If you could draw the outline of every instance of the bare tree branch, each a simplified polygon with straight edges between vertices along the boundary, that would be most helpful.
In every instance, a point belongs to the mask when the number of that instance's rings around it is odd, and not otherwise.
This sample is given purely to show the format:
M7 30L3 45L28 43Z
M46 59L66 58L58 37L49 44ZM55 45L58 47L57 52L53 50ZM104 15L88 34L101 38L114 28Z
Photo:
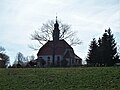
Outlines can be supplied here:
M79 40L81 39L75 38L71 38L70 41L70 45L74 46L79 45L83 42Z
M65 35L67 35L71 32L70 27L69 25L65 24L61 24L60 31L61 31L60 36L61 40L63 38L64 40Z
M36 51L39 50L40 46L39 47L34 45L28 45L28 47Z
M35 40L38 41L40 45L44 45L43 41L44 42L48 42L46 41L51 40L53 39L52 34L53 36L54 24L54 20L50 20L46 23L43 23L42 27L36 31L32 34L31 35L31 40ZM73 46L77 45L80 45L81 43L80 39L76 37L76 32L71 30L70 28L72 27L70 25L61 23L61 21L58 21L59 24L60 36L59 38L61 39L65 39L65 40L70 42L67 42L71 45L75 45ZM34 46L31 47L31 46L29 47L34 49L34 50L39 50L35 48L32 47Z

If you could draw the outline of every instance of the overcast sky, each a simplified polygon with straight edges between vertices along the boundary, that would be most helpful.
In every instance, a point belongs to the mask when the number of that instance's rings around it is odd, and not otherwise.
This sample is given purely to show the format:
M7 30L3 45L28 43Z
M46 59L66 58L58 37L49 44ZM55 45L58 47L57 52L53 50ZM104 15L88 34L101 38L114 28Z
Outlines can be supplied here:
M83 42L80 46L73 47L75 51L75 53L83 59L87 56L88 49L91 39L101 37L104 32L104 30L109 28L110 27L114 35L116 41L120 46L120 0L0 0L0 46L4 46L6 50L6 54L10 56L11 62L11 63L14 61L15 57L18 52L22 52L25 56L29 56L33 54L36 55L37 51L34 51L28 47L28 45L33 44L34 44L34 42L30 40L30 34L31 34L36 30L42 26L42 23L46 23L49 20L55 20L56 14L57 12L58 20L60 20L64 23L71 25L71 28L74 32L74 30L78 32L78 35Z

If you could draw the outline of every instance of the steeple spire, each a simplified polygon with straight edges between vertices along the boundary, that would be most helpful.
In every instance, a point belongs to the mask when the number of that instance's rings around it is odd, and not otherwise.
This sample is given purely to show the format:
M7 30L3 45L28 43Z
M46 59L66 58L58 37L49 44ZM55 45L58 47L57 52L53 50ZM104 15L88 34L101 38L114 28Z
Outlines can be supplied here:
M56 18L56 23L54 24L53 37L53 41L58 41L59 39L59 35L60 31L59 30L59 26L57 18L57 15Z
M56 23L57 21L57 15L56 17Z
M54 25L54 29L57 28L55 29L59 29L59 23L58 25L57 15L56 17L56 23Z

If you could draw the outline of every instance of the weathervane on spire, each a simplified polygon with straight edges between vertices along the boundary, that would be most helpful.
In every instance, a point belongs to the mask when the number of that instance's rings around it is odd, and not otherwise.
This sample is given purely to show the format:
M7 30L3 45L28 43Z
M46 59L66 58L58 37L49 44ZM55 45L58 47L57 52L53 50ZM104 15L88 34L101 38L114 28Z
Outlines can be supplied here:
M56 23L57 21L57 12L56 14Z
M57 21L57 17L56 15L56 19Z

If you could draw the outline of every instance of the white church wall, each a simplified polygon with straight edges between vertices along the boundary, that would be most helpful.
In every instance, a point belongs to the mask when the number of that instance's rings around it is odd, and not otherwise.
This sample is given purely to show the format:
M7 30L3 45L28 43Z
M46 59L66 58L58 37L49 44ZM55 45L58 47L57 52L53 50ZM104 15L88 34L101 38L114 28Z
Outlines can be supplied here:
M53 56L51 55L46 55L42 56L42 55L38 57L42 57L42 60L43 58L46 62L46 66L48 63L47 64L49 58L50 61L50 64L52 64ZM60 63L63 59L63 56L61 55L55 55L55 61L54 62L56 66L57 64L58 56L60 60ZM61 65L61 63L59 64Z

